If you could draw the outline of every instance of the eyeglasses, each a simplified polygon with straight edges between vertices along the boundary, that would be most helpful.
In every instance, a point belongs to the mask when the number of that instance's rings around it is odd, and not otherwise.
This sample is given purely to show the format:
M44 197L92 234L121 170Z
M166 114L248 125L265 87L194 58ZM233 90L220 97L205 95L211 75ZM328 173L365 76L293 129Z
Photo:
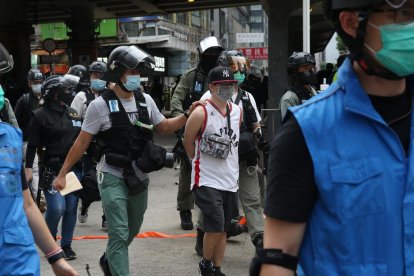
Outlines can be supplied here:
M402 7L404 8L392 9L373 9L372 12L392 12L394 16L394 21L395 23L404 24L414 21L414 7Z

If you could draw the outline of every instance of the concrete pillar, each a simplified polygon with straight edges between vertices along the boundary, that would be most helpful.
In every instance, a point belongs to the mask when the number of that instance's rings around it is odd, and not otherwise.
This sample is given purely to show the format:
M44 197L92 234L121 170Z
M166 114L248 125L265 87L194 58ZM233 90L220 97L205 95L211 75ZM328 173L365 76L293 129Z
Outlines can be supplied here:
M0 1L0 41L8 50L13 55L14 61L14 68L11 72L0 77L1 78L1 82L6 91L6 97L14 104L20 95L27 87L27 73L31 66L30 51L30 35L34 33L32 26L27 22L26 7L26 0L14 0L12 1Z
M72 60L71 58L72 65L79 64L88 65L96 59L97 55L97 51L96 47L94 30L95 30L94 16L94 12L92 7L88 7L75 7L71 9L71 19L67 20L66 23L71 30L69 46L72 52Z
M289 53L289 29L288 27L289 17L291 13L298 5L297 1L268 1L269 35L269 92L268 109L275 109L279 108L279 101L288 85L286 68L287 60ZM267 123L269 140L272 141L275 133L280 126L280 112L270 111L269 110Z

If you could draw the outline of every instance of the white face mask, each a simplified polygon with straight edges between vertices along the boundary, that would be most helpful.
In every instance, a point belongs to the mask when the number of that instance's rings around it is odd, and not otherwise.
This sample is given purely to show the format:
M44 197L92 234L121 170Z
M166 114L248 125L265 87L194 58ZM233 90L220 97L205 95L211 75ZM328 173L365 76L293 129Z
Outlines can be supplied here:
M32 84L32 85L31 87L33 92L37 94L40 94L41 92L41 90L42 84Z

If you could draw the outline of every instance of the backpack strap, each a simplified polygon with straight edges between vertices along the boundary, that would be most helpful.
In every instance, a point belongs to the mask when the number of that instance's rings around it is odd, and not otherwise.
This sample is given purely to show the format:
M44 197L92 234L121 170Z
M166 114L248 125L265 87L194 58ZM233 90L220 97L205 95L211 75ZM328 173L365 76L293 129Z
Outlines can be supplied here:
M91 102L95 99L95 94L91 92L85 92L86 99L85 104L88 107Z

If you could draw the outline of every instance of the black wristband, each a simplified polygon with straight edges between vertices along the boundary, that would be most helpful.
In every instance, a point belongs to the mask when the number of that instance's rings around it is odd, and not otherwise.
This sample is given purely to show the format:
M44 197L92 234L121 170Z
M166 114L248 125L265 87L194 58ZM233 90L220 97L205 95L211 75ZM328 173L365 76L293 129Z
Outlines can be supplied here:
M294 256L290 255L284 254L282 250L278 249L260 249L260 248L256 250L257 255L252 261L250 268L250 276L255 276L260 274L261 264L270 264L283 267L291 270L296 272L298 262L298 258Z
M183 114L186 118L190 118L188 117L190 116L187 109L186 112L185 110Z
M51 264L52 264L59 260L59 259L64 258L65 258L65 255L63 251L62 251L58 253L54 255L53 255L48 258L47 259L50 265Z

